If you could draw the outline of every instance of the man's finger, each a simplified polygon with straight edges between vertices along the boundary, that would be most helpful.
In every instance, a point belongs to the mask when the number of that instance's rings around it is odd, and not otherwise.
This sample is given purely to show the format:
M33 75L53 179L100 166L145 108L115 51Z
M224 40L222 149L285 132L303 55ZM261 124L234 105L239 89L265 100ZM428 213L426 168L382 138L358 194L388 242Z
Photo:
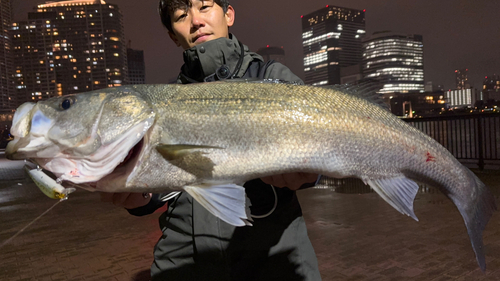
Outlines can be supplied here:
M303 180L304 178L304 183L315 183L318 179L319 175L318 174L310 173L299 173L302 174Z
M296 190L300 188L300 186L304 183L304 179L301 173L290 173L292 174L287 174L283 175L283 177L286 181L286 185L289 189L293 190Z

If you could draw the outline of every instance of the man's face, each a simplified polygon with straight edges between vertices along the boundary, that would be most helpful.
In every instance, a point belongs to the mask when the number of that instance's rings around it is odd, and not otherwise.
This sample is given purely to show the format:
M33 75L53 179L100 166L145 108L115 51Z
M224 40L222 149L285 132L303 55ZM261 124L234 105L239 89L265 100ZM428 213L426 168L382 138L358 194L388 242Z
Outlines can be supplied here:
M223 9L212 0L207 1L195 0L191 0L192 6L186 10L178 9L171 15L172 27L173 32L169 32L170 37L177 45L182 47L185 50L204 42L223 37L228 37L228 27L232 26L234 22L234 9L230 6L225 14Z

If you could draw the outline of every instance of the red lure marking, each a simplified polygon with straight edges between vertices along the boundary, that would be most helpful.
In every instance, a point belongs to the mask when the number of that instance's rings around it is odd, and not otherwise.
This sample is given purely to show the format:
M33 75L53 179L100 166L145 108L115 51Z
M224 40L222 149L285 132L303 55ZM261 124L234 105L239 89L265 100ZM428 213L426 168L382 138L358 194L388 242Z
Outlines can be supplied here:
M435 158L436 157L432 156L428 151L426 155L427 157L426 163L427 162L431 162L429 161L435 162Z
M75 168L75 169L70 172L69 174L72 176L78 176L78 169Z

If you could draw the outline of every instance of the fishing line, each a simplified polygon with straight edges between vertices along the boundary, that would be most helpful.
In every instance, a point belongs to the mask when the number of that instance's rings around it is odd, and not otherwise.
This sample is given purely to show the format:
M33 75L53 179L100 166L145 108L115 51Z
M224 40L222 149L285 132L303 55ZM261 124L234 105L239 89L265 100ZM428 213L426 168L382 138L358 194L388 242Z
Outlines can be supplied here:
M59 200L47 210L36 218L23 228L20 230L10 238L5 241L0 245L0 249L4 246L11 242L11 241L25 230L39 219L46 214L58 204L62 201L65 201L63 200Z
M274 212L276 208L278 203L278 199L276 191L273 185L270 185L271 188L274 194L275 201L274 204L273 208L267 213L262 215L255 215L251 214L251 217L254 218L265 218L269 216Z

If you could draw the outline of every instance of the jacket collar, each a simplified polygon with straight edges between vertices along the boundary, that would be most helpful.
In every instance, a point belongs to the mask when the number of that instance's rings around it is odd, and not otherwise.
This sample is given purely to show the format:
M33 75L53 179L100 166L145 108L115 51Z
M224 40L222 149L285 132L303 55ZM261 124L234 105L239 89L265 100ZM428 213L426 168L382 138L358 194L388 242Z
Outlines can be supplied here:
M199 82L203 82L204 78L214 73L220 66L225 65L227 66L232 74L236 66L241 55L241 49L240 44L234 35L229 34L229 38L218 38L193 47L184 51L184 64L181 69L181 74ZM241 77L244 73L253 57L249 54L249 50L247 46L244 45L244 58L243 63L236 76Z

